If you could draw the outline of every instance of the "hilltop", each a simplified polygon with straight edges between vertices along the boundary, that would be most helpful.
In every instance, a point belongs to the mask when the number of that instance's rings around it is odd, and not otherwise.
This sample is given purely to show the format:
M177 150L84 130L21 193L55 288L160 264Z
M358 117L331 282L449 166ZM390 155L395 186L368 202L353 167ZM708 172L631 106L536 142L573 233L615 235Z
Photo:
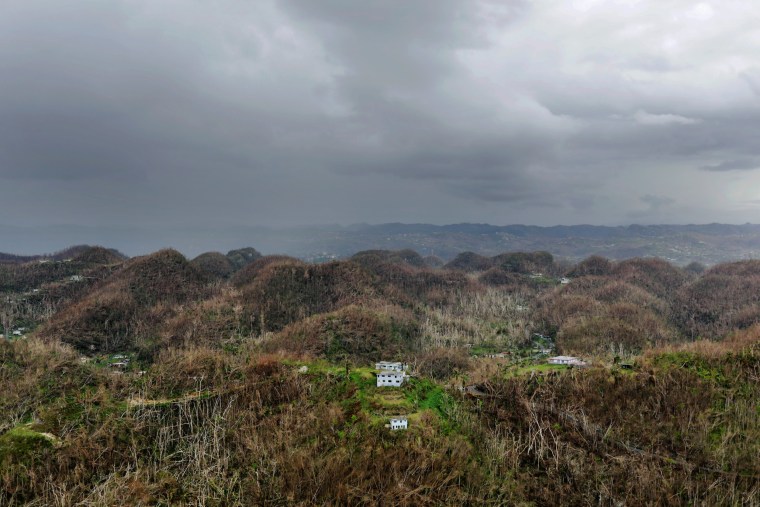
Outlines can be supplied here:
M749 327L760 319L760 264L753 260L728 263L696 271L651 258L615 261L593 256L573 265L546 252L510 252L488 257L465 251L440 268L429 268L422 256L411 250L359 252L347 260L313 264L285 256L263 256L253 249L204 254L190 261L173 249L127 260L104 248L89 248L69 261L0 266L0 288L7 292L28 293L29 307L19 313L41 325L40 335L72 344L83 352L105 352L125 348L150 354L173 343L213 343L214 337L203 334L221 332L229 339L240 333L279 333L297 323L303 327L311 316L332 314L354 306L377 315L377 323L406 310L416 331L406 337L408 343L436 342L443 333L448 346L496 347L525 340L531 332L552 337L562 352L589 353L611 345L635 353L654 346L702 338L718 339L733 330ZM31 303L44 297L50 314L38 319ZM509 321L508 334L496 333L505 320Z
M33 255L28 256L5 253L0 252L0 264L17 264L28 263L36 261L53 261L76 260L87 262L89 256L97 255L101 257L100 261L93 259L96 262L105 263L103 259L107 259L111 262L117 262L128 258L116 249L106 249L102 247L86 245L75 245L51 254Z

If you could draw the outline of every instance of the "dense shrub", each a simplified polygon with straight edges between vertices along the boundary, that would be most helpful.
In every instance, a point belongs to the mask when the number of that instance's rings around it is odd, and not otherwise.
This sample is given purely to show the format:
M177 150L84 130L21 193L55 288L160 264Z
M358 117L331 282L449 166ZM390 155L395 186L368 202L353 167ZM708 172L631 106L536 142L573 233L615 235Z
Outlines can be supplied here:
M463 373L467 371L471 365L471 361L467 353L459 349L443 348L435 348L427 351L416 357L416 371L420 374L438 380L447 380L455 375Z
M359 266L351 262L333 262L324 264L310 265L285 261L287 262L274 262L263 267L257 273L251 283L241 287L241 300L246 316L260 332L277 331L289 324L318 313L330 312L342 307L371 301L375 295L370 274Z
M235 267L228 257L218 252L208 252L198 256L191 261L191 264L198 268L201 271L215 278L227 278L235 272Z
M384 263L405 264L416 267L426 267L425 260L416 252L412 250L406 249L397 251L383 250L369 250L358 252L351 257L352 261L368 269L370 269Z
M268 352L278 351L322 357L337 361L348 360L358 364L369 364L381 358L403 358L404 353L408 353L419 346L419 326L411 313L398 307L366 308L354 306L348 306L335 312L314 316L290 325L268 341L264 347Z

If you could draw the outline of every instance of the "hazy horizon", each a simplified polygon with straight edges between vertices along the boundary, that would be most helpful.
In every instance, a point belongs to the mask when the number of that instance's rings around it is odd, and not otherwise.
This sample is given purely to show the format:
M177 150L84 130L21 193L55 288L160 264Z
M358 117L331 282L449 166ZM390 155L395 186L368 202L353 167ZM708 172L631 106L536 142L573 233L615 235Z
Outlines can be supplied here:
M113 248L131 257L152 253L163 248L174 248L190 258L209 251L225 252L244 247L254 247L265 255L284 254L311 260L349 257L358 251L376 249L396 250L410 248L423 255L436 255L447 260L462 252L469 251L490 255L511 251L527 251L546 250L560 258L577 259L596 254L619 259L640 256L657 256L681 265L696 260L707 264L760 257L760 224L631 224L612 226L585 224L542 226L515 224L462 223L454 224L407 224L396 222L380 224L330 224L278 227L249 226L209 227L176 227L127 226L109 227L62 225L20 227L0 224L0 253L19 255L40 255L56 253L74 245L89 245Z

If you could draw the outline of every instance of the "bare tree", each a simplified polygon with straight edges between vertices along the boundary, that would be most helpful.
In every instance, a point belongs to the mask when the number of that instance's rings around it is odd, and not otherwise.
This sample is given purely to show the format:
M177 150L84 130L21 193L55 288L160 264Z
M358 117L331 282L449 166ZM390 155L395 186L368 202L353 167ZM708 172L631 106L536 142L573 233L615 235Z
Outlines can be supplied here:
M0 323L4 331L6 338L10 338L12 336L13 326L19 311L18 303L13 296L6 294L0 298Z

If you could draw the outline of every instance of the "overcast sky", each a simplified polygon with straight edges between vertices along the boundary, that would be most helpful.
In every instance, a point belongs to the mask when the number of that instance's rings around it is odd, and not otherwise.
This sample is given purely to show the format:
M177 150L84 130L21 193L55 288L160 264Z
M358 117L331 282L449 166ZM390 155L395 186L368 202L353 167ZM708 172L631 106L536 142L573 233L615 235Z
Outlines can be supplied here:
M0 19L0 225L76 224L98 226L155 224L161 227L381 222L577 224L760 222L760 4L748 1L626 0L279 0L1 0Z

